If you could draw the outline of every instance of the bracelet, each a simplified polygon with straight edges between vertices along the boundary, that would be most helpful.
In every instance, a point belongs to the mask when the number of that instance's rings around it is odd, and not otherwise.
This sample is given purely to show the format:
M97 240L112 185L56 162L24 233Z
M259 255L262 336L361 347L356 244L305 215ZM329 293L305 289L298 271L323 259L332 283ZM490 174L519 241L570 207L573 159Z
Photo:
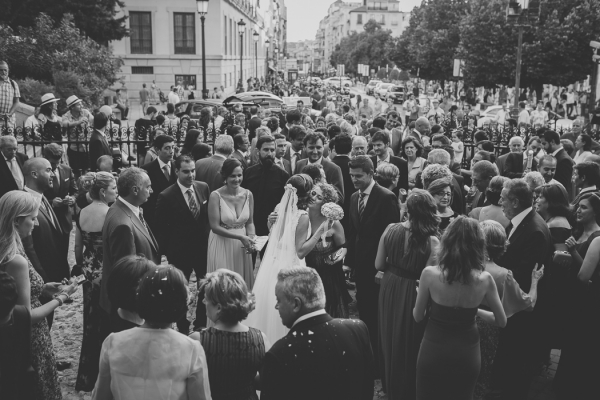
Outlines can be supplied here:
M61 307L64 303L62 299L61 300L59 296L54 297L54 300L58 301L59 304L58 307Z

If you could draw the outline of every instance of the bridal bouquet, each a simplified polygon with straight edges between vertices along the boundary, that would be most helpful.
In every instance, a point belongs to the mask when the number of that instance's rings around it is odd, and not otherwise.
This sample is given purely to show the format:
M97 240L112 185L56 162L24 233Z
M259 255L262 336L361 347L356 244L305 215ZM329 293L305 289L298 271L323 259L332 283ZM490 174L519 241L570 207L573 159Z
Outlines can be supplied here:
M344 212L342 208L338 204L330 202L323 205L321 209L321 214L327 218L329 222L327 231L324 232L322 236L322 242L325 247L326 241L326 234L329 229L333 226L334 221L340 221L344 216Z

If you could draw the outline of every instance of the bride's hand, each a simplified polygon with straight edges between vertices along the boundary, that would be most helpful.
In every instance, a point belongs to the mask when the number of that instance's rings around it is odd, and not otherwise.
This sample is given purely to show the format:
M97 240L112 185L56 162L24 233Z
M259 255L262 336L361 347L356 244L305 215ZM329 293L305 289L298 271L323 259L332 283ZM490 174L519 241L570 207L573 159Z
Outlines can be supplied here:
M242 243L244 248L248 250L254 247L254 242L247 236L243 236L239 239Z
M275 211L273 211L268 217L268 221L272 226L276 222L278 217L278 213Z

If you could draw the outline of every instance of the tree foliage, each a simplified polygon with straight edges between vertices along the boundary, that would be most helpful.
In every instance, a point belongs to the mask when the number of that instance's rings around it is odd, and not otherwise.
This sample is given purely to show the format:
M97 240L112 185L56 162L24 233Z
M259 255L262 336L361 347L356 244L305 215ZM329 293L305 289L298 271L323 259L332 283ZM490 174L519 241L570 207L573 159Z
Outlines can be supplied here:
M600 36L600 0L563 0L559 2L542 0L539 21L530 21L529 26L524 29L522 53L521 87L531 87L539 89L545 84L564 86L585 79L592 69L590 40L598 40ZM460 55L465 61L464 73L467 84L474 86L483 86L490 87L497 84L514 85L518 37L518 28L507 23L505 14L506 4L503 0L471 0L470 10L460 23L461 45Z
M66 14L71 14L74 18L75 25L89 37L99 43L107 44L109 41L118 40L127 35L127 30L125 26L126 16L116 18L118 9L124 7L124 2L120 0L54 0L50 1L44 0L0 0L0 24L5 24L15 30L19 27L31 27L35 26L37 16L41 13L49 15L57 26Z
M392 62L390 55L394 45L394 40L390 30L383 30L380 24L373 20L369 20L364 26L364 32L358 33L353 33L343 39L331 56L330 61L332 66L339 64L344 64L346 72L356 73L358 64L362 64L369 65L369 69L376 69L381 66L382 67L391 66Z
M89 105L100 105L103 91L117 81L123 61L112 54L110 47L101 46L91 39L84 36L74 24L72 16L68 15L56 26L49 15L41 14L33 27L20 28L16 33L11 27L0 25L0 58L9 62L12 79L30 78L54 85L58 94L65 96L76 94ZM26 99L36 102L40 99Z
M465 14L467 7L467 0L425 0L419 7L415 7L411 13L409 25L398 40L391 59L403 70L407 70L414 74L419 72L419 76L426 79L442 81L452 79L453 63L460 40L460 22Z

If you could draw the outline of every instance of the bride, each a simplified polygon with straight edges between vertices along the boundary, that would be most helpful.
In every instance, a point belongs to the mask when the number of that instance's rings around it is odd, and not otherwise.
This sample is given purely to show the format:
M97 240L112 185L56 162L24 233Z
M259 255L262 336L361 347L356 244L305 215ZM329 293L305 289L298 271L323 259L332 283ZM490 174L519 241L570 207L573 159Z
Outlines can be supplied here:
M269 218L271 229L265 254L258 271L252 291L256 299L256 309L248 316L246 324L262 331L269 339L273 343L287 334L288 330L281 321L279 314L275 308L276 303L275 290L278 272L283 268L288 268L294 266L306 266L304 258L315 246L328 227L328 221L324 222L314 234L310 236L311 229L308 214L306 210L312 199L313 182L310 176L303 174L298 174L291 177L286 184L285 191L281 201Z

